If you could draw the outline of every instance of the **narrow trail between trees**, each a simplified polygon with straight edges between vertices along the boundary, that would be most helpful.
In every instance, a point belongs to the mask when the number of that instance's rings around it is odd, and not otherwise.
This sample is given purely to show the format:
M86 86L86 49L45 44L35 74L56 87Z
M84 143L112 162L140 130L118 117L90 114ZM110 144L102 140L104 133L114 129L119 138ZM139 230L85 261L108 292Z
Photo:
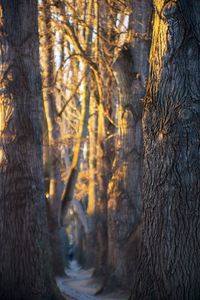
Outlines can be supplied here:
M111 292L105 294L103 293L99 295L95 295L96 291L99 289L99 285L92 276L93 269L84 270L78 265L77 261L74 260L70 262L69 267L66 271L68 278L57 278L57 284L63 295L69 297L74 300L127 300L129 295L120 290Z

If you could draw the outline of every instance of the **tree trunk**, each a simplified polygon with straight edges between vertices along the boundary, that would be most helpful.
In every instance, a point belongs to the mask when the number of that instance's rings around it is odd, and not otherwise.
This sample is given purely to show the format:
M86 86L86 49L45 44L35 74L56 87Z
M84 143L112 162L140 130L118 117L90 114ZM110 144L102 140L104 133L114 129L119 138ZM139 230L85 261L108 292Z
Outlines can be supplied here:
M80 167L81 151L82 140L87 137L87 131L89 112L89 108L90 90L88 84L88 79L90 83L90 72L91 70L86 61L82 57L82 62L83 68L82 73L84 77L83 80L83 87L84 89L82 94L81 105L82 106L81 113L80 121L78 130L76 143L73 152L73 157L71 167L67 178L67 182L64 189L62 196L61 214L60 218L62 223L65 216L70 203L72 201L74 194L79 171ZM85 35L84 33L81 39L82 44L85 44L85 52L89 56L92 50L91 46L92 38L92 33L91 26L93 5L93 1L89 0L85 8L86 9L88 25L85 30ZM77 24L78 23L74 24L75 32L76 30Z
M199 275L200 261L200 235L198 230L200 223L199 215L200 187L199 181L200 167L200 106L199 102L200 94L199 86L200 74L200 53L199 46L200 36L198 23L200 18L199 5L196 1L161 1L154 1L155 9L152 44L150 59L151 68L149 78L148 90L145 102L145 109L143 122L144 126L145 157L144 166L144 206L142 247L139 268L131 299L139 300L152 299L165 299L169 300L182 299L200 299L200 279Z
M88 78L90 73L90 69L88 68L86 64L85 63L83 72L84 76L83 83L84 87L83 96L82 94L81 113L77 137L73 151L73 156L71 165L69 173L67 177L66 183L62 196L61 203L62 201L61 207L60 220L61 224L62 224L70 204L73 199L75 191L75 188L79 172L80 166L80 162L82 150L82 147L81 149L83 139L85 138L87 134L87 130L89 111L89 101L90 93L89 88L87 85L86 78Z
M41 51L41 62L43 69L43 91L44 105L47 123L48 131L49 172L49 194L47 198L48 218L51 245L52 249L52 260L54 273L57 275L64 275L65 260L64 257L64 249L62 249L61 232L59 224L59 215L61 203L62 186L61 173L61 149L60 145L61 139L61 132L60 125L58 121L56 100L54 85L54 69L55 61L54 56L55 38L52 32L50 4L48 0L43 0L42 14L44 18L41 22L41 38L42 42Z
M110 49L108 45L112 41L111 34L113 21L111 17L109 4L104 1L94 0L95 16L95 27L98 34L95 43L95 54L98 65L98 71L95 77L97 93L96 100L98 104L96 145L96 192L95 205L93 234L95 237L95 256L94 264L95 270L94 275L99 276L103 276L107 275L107 263L108 245L107 222L107 217L108 197L107 192L109 180L112 174L113 150L114 150L113 143L113 135L114 127L111 123L111 117L112 103L114 97L116 85L113 76L112 76L109 68L114 54L114 48ZM102 56L101 49L103 49L105 56ZM105 37L105 40L99 37ZM108 44L104 42L108 40Z
M98 109L98 117L97 140L97 182L98 186L96 199L95 210L95 224L96 240L96 244L95 251L96 249L95 275L105 275L107 268L107 240L108 242L107 233L107 188L109 180L107 179L109 178L108 165L105 164L108 160L106 154L110 153L106 150L106 132L105 111L101 102Z
M137 261L139 237L140 239L138 226L140 219L142 200L142 175L143 145L142 122L143 100L146 90L146 84L148 72L148 56L150 48L150 27L152 10L151 3L136 0L138 1L132 1L133 12L130 18L130 26L132 37L132 42L123 49L113 67L120 90L120 101L118 111L118 139L116 147L116 154L113 175L109 185L108 220L109 261L108 262L113 276L120 285L125 285L130 286L132 269L136 267Z
M46 216L46 209L44 197L44 188L42 154L42 133L41 129L42 111L41 81L40 74L38 32L37 19L38 15L37 6L37 1L16 1L0 0L1 18L1 57L2 61L1 74L1 95L0 99L1 105L1 143L0 150L1 154L0 169L0 286L0 299L17 300L31 299L35 300L58 299L50 265L48 234Z
M86 263L87 267L94 266L95 256L96 235L95 228L95 210L97 191L96 161L97 141L97 107L95 95L94 90L95 90L93 85L95 84L91 79L91 88L92 90L90 96L90 109L89 113L90 113L88 125L89 141L89 159L88 157L89 171L88 196L88 200L87 211L88 219L89 231L86 236L87 248L86 259Z

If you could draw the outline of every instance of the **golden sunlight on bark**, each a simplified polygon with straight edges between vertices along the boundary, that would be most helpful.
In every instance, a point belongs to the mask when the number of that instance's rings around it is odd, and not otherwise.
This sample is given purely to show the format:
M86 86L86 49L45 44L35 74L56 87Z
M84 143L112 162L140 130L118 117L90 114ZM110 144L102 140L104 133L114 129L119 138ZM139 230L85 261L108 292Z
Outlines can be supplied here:
M97 119L97 109L96 100L94 96L94 92L93 92L90 98L90 114L88 127L89 135L89 173L88 200L88 204L87 211L88 215L93 215L95 210L96 196L96 174L95 161L97 148L96 141L97 143L96 135L96 131L97 123L96 125Z
M157 74L157 76L160 76L160 71L163 66L162 65L162 59L166 52L167 48L167 36L168 26L166 22L165 21L163 14L163 9L162 11L165 1L163 0L156 0L155 3L155 15L153 23L152 40L154 41L151 46L150 58L151 64L149 65L153 66L155 74ZM158 91L159 78L155 77L155 81L157 84L157 89ZM158 44L162 46L160 48L159 46L159 51L157 51ZM149 81L149 85L153 84Z

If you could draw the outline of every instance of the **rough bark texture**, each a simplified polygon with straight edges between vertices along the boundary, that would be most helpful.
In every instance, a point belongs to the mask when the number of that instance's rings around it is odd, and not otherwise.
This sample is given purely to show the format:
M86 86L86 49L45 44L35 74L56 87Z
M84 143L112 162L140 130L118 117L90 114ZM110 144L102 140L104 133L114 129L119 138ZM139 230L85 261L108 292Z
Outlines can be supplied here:
M182 299L200 299L200 279L199 275L200 261L200 235L198 230L200 223L199 215L200 211L200 183L199 179L200 169L200 106L199 102L200 96L199 84L200 76L200 52L199 43L200 39L199 22L200 18L199 3L195 1L186 1L155 1L155 10L152 45L150 59L151 66L148 91L145 103L144 124L145 157L144 168L144 203L143 242L139 268L131 299L139 300L152 299L165 299L169 300Z
M1 121L0 150L2 154L0 164L0 279L0 299L19 300L32 299L36 300L57 299L55 287L49 262L49 250L44 193L42 154L42 133L41 129L42 109L41 83L39 61L39 52L37 19L38 15L37 8L37 1L30 0L18 1L0 0L1 16L0 32L1 44L1 90L0 103Z
M118 112L118 124L119 128L116 149L116 155L114 167L114 174L109 185L108 221L109 235L109 264L112 273L115 279L120 284L129 286L132 270L136 266L139 236L138 224L140 215L142 192L142 170L143 148L142 123L143 100L146 90L146 84L148 72L148 58L150 47L150 36L149 38L152 9L151 2L141 1L132 1L133 12L131 16L130 27L132 31L132 42L124 48L116 62L114 63L113 67L120 90L120 100Z

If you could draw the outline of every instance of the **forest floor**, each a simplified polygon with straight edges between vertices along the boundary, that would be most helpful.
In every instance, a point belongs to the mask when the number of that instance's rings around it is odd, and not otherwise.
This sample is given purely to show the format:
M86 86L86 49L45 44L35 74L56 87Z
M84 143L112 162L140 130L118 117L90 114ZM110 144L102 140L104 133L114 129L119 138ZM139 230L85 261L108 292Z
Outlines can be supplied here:
M114 290L108 293L105 292L98 295L95 295L96 292L100 287L98 282L92 277L93 269L83 270L74 259L70 263L68 270L66 269L67 278L57 278L57 284L63 295L75 300L128 300L128 295L124 292L120 290Z

